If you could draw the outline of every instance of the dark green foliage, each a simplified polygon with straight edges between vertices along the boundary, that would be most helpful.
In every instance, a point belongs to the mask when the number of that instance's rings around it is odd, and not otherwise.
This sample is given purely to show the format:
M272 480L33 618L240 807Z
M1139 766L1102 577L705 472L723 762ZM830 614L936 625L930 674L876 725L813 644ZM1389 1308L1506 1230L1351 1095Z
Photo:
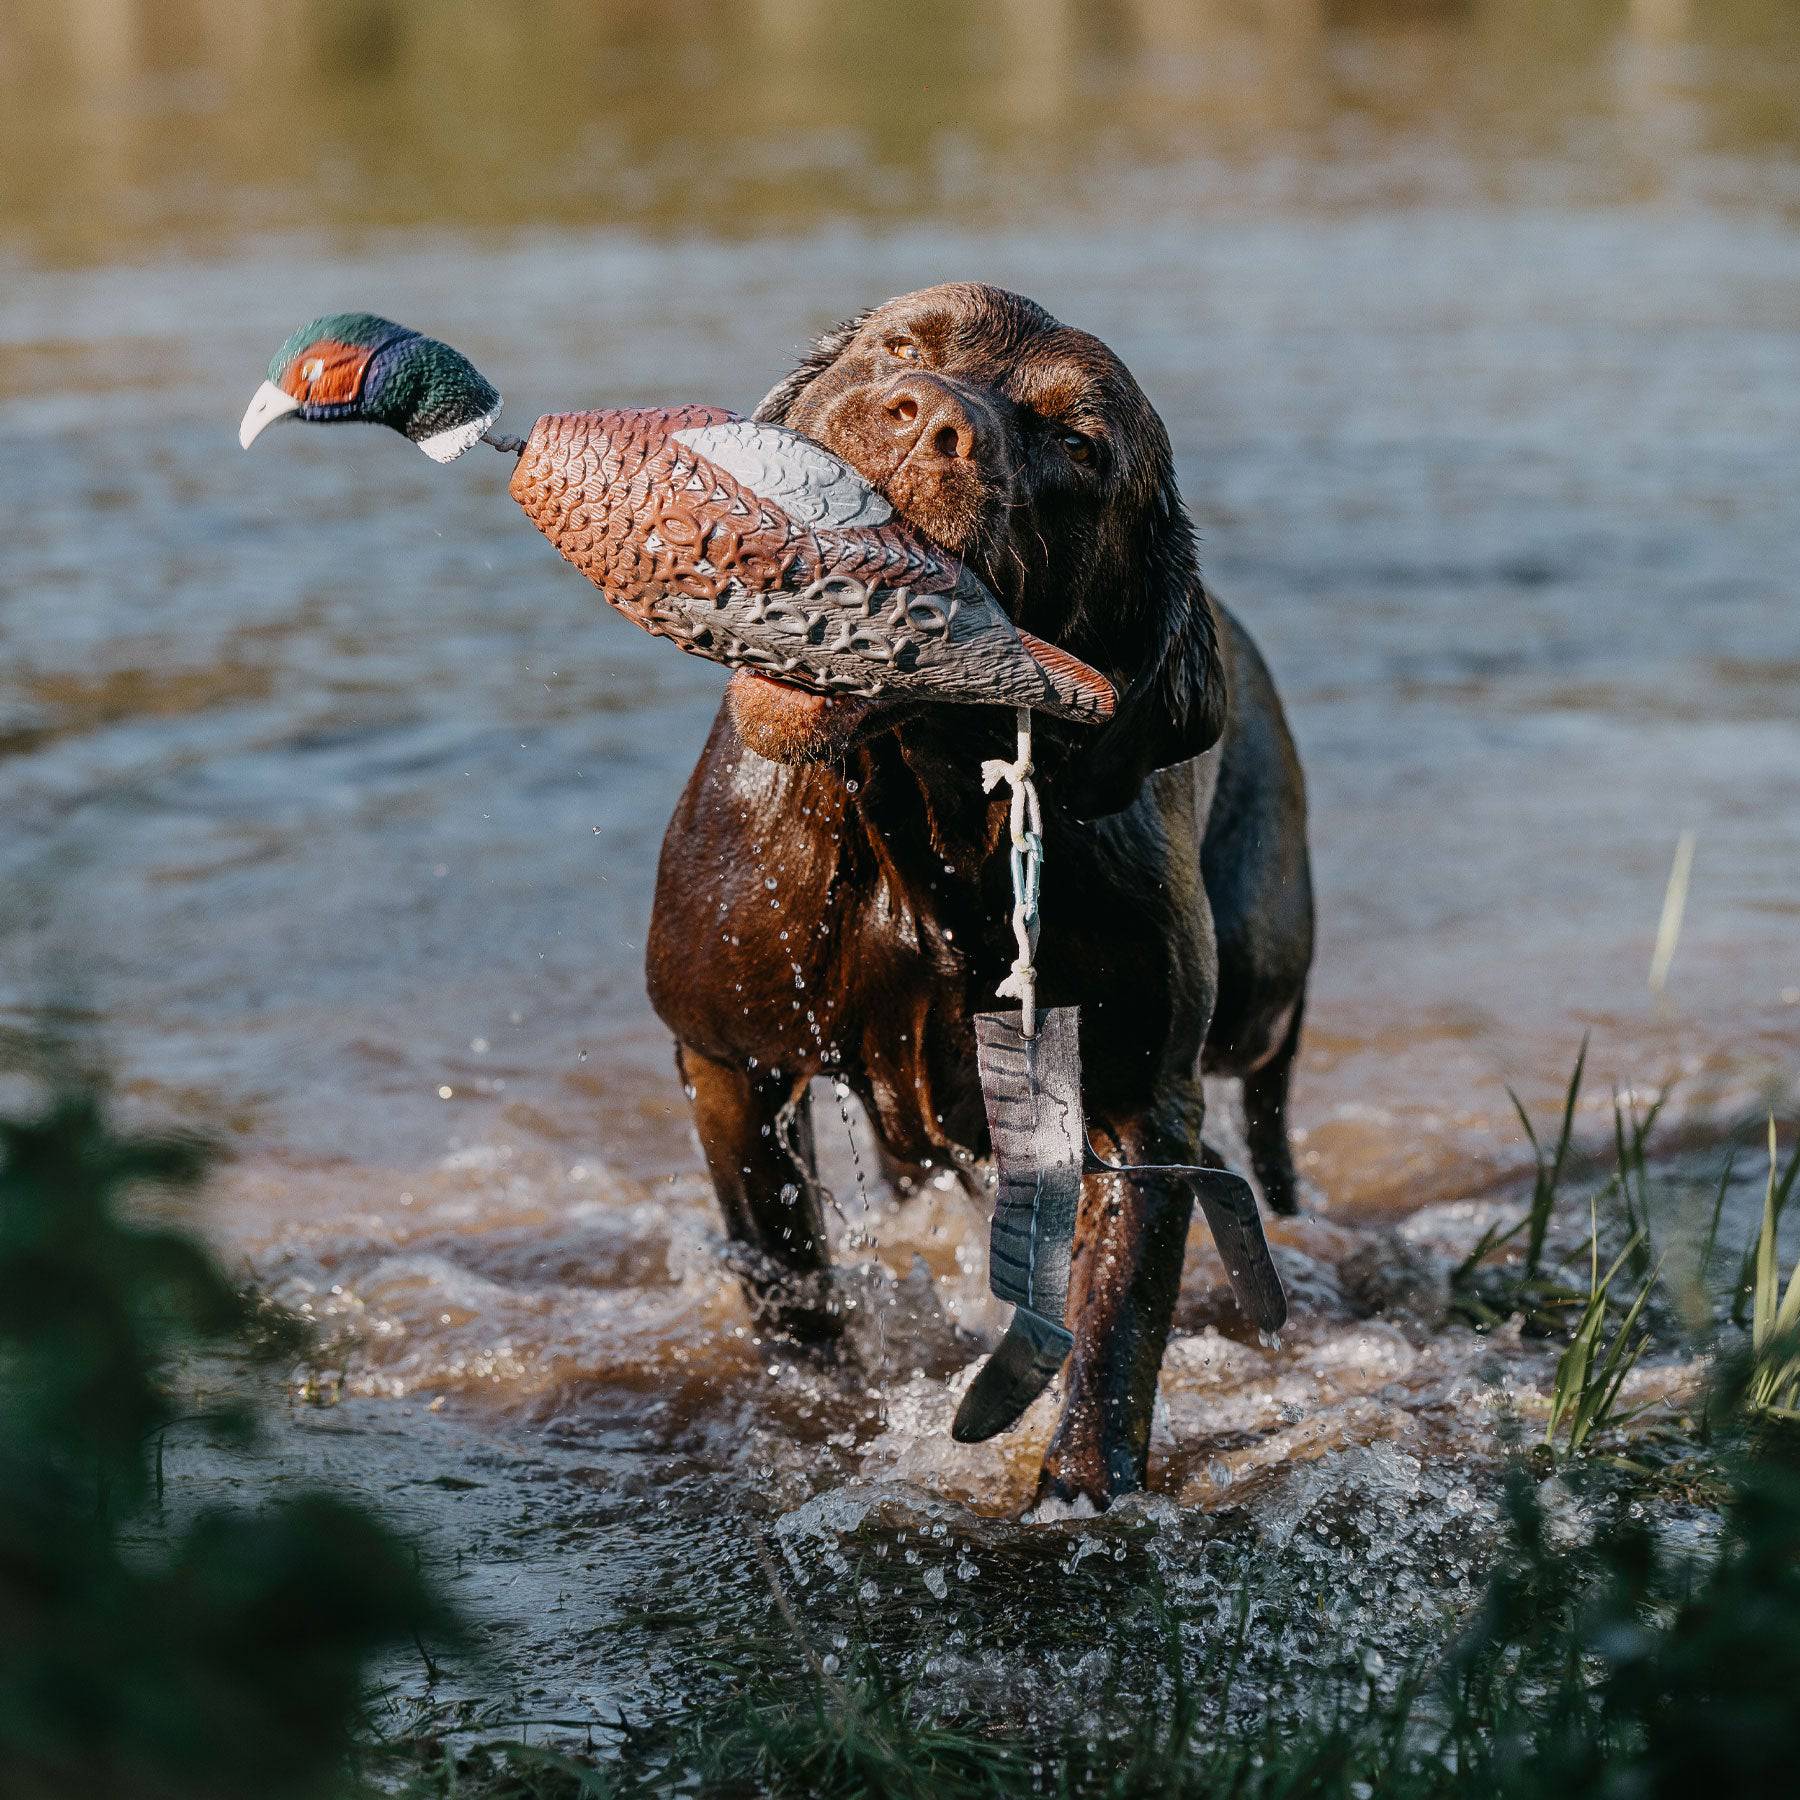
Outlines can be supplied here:
M184 1419L171 1391L171 1374L186 1356L235 1352L248 1335L292 1349L280 1317L240 1295L201 1244L180 1230L131 1216L133 1190L191 1188L204 1170L205 1152L193 1141L117 1136L107 1127L95 1084L64 1079L40 1116L0 1124L0 1792L28 1800L107 1795L108 1800L267 1800L329 1792L335 1786L371 1652L439 1619L416 1574L414 1553L363 1512L319 1493L259 1512L208 1510L173 1534L148 1530L163 1435ZM253 1418L242 1396L203 1414L205 1427L243 1439Z
M1589 1295L1554 1375L1545 1441L1554 1445L1559 1430L1566 1427L1565 1448L1569 1455L1581 1454L1592 1435L1624 1420L1617 1407L1625 1381L1649 1345L1649 1335L1639 1322L1653 1291L1656 1272L1649 1272L1607 1344L1602 1341L1613 1299L1611 1286L1643 1239L1637 1230L1603 1276L1600 1271L1598 1220L1592 1230Z
M1665 1096L1659 1096L1639 1118L1635 1099L1623 1099L1615 1092L1613 1099L1615 1154L1615 1170L1611 1185L1616 1187L1631 1237L1630 1262L1633 1281L1641 1285L1649 1280L1654 1258L1654 1247L1649 1205L1649 1170L1645 1146L1662 1110Z
M1451 1314L1478 1330L1490 1330L1517 1314L1527 1336L1581 1336L1604 1322L1608 1310L1630 1310L1634 1324L1653 1293L1655 1256L1650 1223L1648 1141L1664 1106L1660 1097L1640 1117L1634 1101L1613 1096L1615 1166L1589 1204L1592 1212L1602 1215L1615 1199L1627 1233L1620 1265L1630 1269L1636 1302L1612 1291L1612 1276L1602 1283L1592 1268L1585 1282L1551 1246L1550 1235L1562 1198L1589 1046L1585 1035L1565 1089L1557 1136L1547 1151L1516 1091L1506 1090L1533 1152L1533 1190L1525 1213L1509 1225L1492 1224L1451 1274ZM1495 1255L1524 1234L1523 1255L1502 1262ZM1589 1421L1590 1428L1605 1421L1603 1416ZM1640 1353L1649 1338L1638 1338Z
M8 1469L34 1458L48 1459L38 1475L76 1488L94 1485L89 1511L110 1484L118 1504L128 1508L142 1498L149 1436L175 1416L170 1399L156 1379L165 1346L225 1336L243 1315L240 1297L196 1243L177 1232L116 1217L118 1195L133 1186L192 1187L204 1166L203 1149L187 1139L115 1139L104 1127L94 1090L69 1088L37 1120L0 1122L0 1376L7 1402L0 1416L0 1452Z
M1694 1793L1708 1780L1725 1794L1791 1793L1800 1761L1800 1565L1800 1487L1791 1471L1765 1465L1746 1469L1731 1507L1723 1553L1713 1571L1682 1601L1668 1630L1658 1633L1640 1624L1643 1602L1656 1597L1653 1583L1622 1594L1614 1615L1615 1631L1595 1634L1610 1647L1609 1702L1642 1733L1645 1791L1670 1796Z
M909 1718L904 1688L883 1676L872 1657L864 1657L849 1684L834 1691L822 1683L789 1695L746 1693L718 1713L693 1719L675 1738L656 1777L645 1782L653 1791L693 1771L709 1792L862 1796L893 1796L895 1800L934 1800L938 1797L997 1796L1031 1791L1031 1746Z
M1753 1325L1760 1310L1765 1324L1759 1335L1767 1336L1778 1306L1778 1297L1773 1290L1780 1226L1800 1174L1800 1148L1795 1149L1784 1173L1779 1167L1774 1118L1769 1119L1769 1175L1764 1211L1757 1230L1745 1245L1731 1307L1732 1322L1740 1326Z
M1533 1149L1535 1168L1534 1193L1527 1217L1528 1237L1525 1265L1527 1276L1536 1276L1540 1270L1546 1235L1572 1136L1574 1115L1584 1074L1589 1041L1585 1034L1565 1095L1560 1128L1553 1154L1546 1158L1527 1113L1515 1092L1507 1091Z
M557 1751L516 1743L484 1744L461 1757L433 1742L419 1754L404 1754L385 1763L383 1785L366 1791L399 1800L604 1800L633 1790L615 1771ZM393 1764L403 1760L420 1765L411 1777L399 1773Z
M1685 1796L1704 1779L1722 1794L1772 1794L1789 1791L1800 1750L1800 1712L1793 1699L1800 1676L1800 1485L1791 1469L1766 1461L1736 1460L1730 1470L1732 1489L1717 1550L1692 1562L1662 1550L1624 1495L1590 1547L1552 1549L1532 1489L1520 1480L1511 1493L1512 1542L1492 1581L1482 1613L1460 1647L1459 1704L1468 1720L1504 1719L1510 1705L1512 1749L1494 1763L1498 1791L1526 1796L1579 1793Z

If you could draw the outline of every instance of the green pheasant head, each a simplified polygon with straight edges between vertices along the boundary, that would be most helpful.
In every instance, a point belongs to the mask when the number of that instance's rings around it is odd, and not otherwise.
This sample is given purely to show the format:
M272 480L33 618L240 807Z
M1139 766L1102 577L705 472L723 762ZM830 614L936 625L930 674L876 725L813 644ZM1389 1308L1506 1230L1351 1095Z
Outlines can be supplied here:
M315 423L362 422L385 425L410 439L437 462L450 462L473 446L491 426L501 406L501 396L460 353L439 341L370 313L341 313L323 317L295 332L271 361L269 375L252 400L240 427L240 443L246 449L269 424L291 417Z

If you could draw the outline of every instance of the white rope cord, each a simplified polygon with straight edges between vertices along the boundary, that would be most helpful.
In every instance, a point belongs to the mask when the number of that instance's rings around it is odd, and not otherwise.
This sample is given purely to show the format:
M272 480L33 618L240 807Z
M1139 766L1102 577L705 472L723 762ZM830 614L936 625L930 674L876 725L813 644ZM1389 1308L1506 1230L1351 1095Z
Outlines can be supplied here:
M1014 998L1021 1004L1021 1031L1027 1039L1036 1035L1036 973L1033 961L1039 933L1038 907L1043 853L1041 809L1032 774L1032 720L1029 708L1016 709L1016 756L1011 764L999 759L984 760L981 770L983 792L992 792L1003 779L1010 785L1010 863L1013 900L1012 924L1018 952L1008 975L996 990L998 996Z

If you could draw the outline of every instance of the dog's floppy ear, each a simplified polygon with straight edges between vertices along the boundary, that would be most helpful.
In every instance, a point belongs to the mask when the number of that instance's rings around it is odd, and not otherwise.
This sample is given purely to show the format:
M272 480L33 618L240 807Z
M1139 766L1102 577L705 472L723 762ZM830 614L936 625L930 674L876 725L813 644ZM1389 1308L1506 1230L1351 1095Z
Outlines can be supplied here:
M1171 476L1152 503L1136 577L1115 599L1116 613L1091 621L1096 639L1079 651L1112 674L1121 696L1114 717L1096 730L1079 734L1063 767L1059 796L1079 818L1102 817L1131 805L1151 772L1190 759L1213 747L1225 728L1229 690L1221 655L1218 615L1199 573L1191 524Z
M832 365L849 345L870 315L871 308L832 327L820 335L795 367L766 394L752 416L758 422L784 424L793 405L812 380Z

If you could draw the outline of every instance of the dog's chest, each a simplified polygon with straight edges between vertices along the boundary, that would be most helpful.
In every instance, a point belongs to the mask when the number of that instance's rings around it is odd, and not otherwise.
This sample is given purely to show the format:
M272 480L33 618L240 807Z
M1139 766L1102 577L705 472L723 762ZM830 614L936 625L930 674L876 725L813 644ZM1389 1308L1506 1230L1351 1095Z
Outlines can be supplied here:
M978 1005L979 973L992 959L967 894L935 890L929 883L905 884L885 880L859 898L855 926L836 945L836 982L848 1053L854 1043L855 1077L891 1151L916 1161L953 1148L982 1149L986 1137L974 1058L973 1013Z

